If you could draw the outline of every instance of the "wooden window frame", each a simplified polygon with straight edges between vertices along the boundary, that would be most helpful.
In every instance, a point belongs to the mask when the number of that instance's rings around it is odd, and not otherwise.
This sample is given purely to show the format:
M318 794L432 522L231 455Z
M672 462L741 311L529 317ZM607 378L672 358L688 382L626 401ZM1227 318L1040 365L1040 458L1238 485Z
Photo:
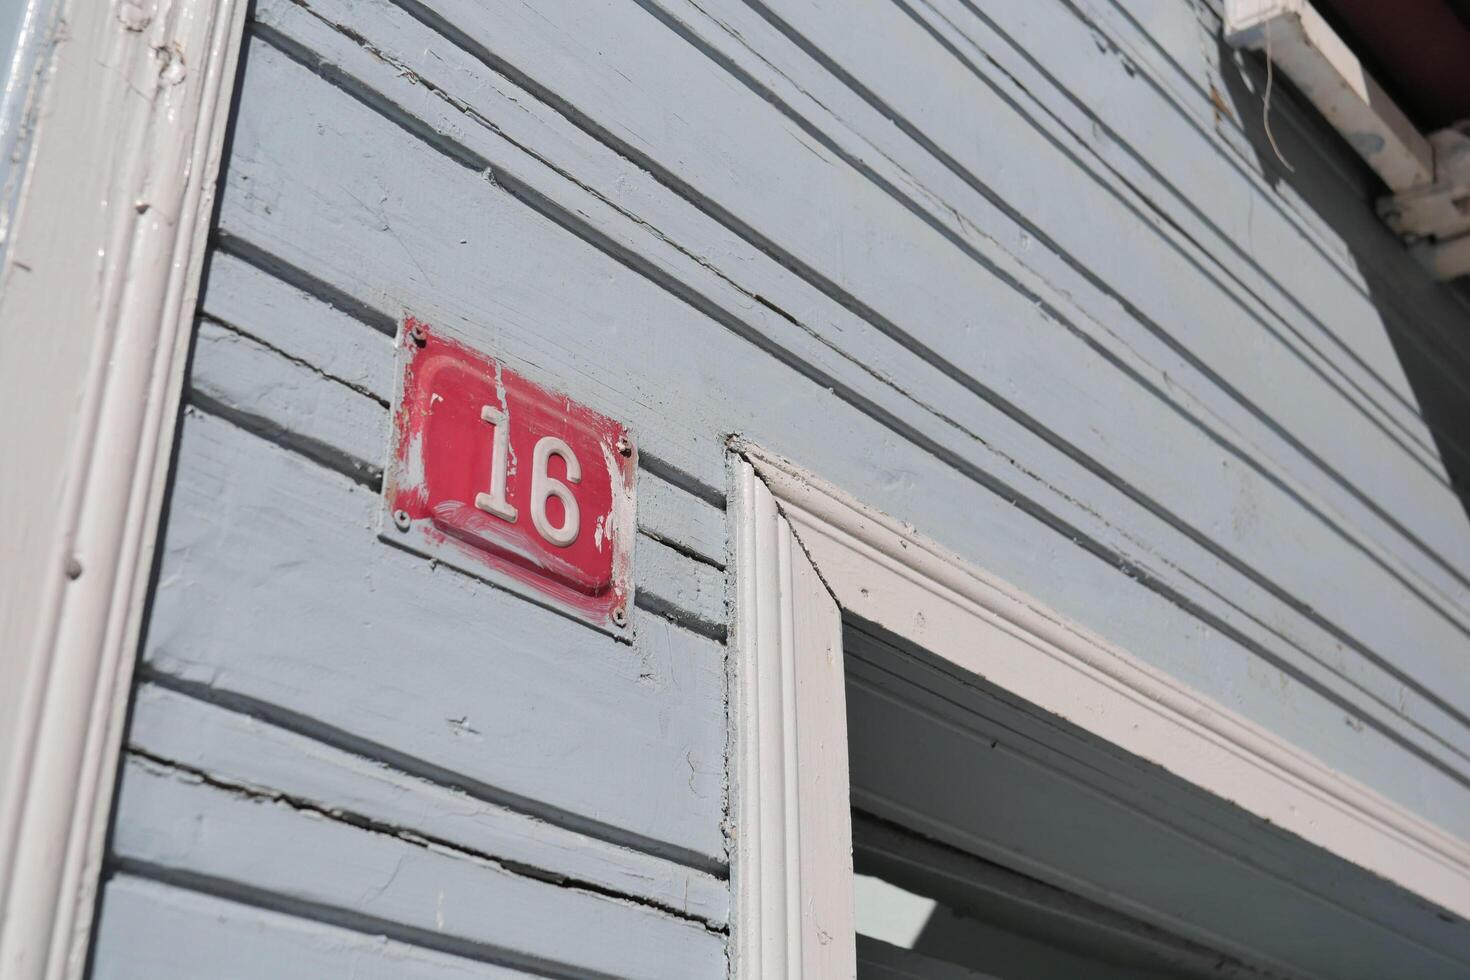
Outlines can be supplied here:
M845 610L1148 762L1460 916L1470 916L1470 846L1220 704L1150 666L904 525L864 505L790 461L737 438L732 440L732 505L736 611L732 684L734 770L732 858L734 976L751 978L852 977L857 969L853 925L851 832L841 622Z

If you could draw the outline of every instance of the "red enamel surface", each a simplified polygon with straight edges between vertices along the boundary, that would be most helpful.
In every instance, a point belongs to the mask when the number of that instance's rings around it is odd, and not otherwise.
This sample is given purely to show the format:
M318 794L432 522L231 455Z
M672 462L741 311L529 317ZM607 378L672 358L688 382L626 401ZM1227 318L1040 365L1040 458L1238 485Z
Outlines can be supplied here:
M521 376L488 357L440 334L410 317L404 327L406 349L390 466L384 492L390 512L403 511L433 542L454 547L470 560L534 588L590 617L606 617L627 599L627 568L631 530L631 507L614 506L631 496L635 461L617 452L625 427ZM581 482L569 483L564 461L551 456L547 472L569 486L580 508L580 532L565 548L553 545L536 532L531 515L532 459L536 442L546 436L558 436L569 445L581 464ZM475 507L476 495L490 490L494 427L480 415L487 404L508 415L509 441L506 499L519 512L513 523ZM556 527L564 522L563 505L553 496L546 503L546 517Z

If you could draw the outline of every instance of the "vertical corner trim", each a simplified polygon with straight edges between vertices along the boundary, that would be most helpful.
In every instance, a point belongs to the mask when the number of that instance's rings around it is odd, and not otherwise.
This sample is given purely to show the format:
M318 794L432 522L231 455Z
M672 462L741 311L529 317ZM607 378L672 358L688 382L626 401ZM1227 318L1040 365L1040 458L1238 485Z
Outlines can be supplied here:
M736 912L732 926L734 976L742 978L854 977L856 960L853 919L851 831L840 609L815 571L771 493L747 461L736 458L733 501L736 601L734 692L735 770L732 882Z
M85 968L122 730L172 448L184 370L244 28L247 0L163 0L147 5L71 2L62 5L66 41L52 48L0 297L0 322L38 324L57 353L48 372L29 372L20 358L6 375L7 395L33 407L27 422L46 435L9 459L19 473L38 469L58 506L26 558L0 570L0 586L26 589L30 615L8 619L0 602L0 640L13 655L0 659L0 684L19 692L13 726L0 733L0 975L10 980L58 980L80 976ZM24 276L11 272L22 254L28 262Z

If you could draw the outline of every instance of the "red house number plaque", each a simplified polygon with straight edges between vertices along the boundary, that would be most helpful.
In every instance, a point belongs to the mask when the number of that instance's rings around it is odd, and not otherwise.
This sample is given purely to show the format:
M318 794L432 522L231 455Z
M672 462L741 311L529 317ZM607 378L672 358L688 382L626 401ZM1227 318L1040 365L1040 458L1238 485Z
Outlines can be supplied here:
M486 356L407 317L399 336L399 375L392 444L384 482L384 539L542 600L616 632L627 625L632 594L631 557L634 529L635 448L624 426L528 380Z

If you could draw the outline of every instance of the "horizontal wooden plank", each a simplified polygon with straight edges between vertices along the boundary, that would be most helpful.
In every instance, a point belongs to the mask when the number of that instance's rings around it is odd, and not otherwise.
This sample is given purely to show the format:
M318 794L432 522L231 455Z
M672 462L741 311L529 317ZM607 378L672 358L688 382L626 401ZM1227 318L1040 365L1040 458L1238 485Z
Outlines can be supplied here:
M969 128L956 137L977 180L1003 181L1009 212L937 162L887 140L872 146L812 102L866 111L869 132L894 134L889 116L857 103L820 70L772 72L773 51L743 52L760 22L732 8L733 31L688 9L686 30L720 53L708 59L673 32L657 33L644 10L566 5L520 21L521 11L494 12L459 0L440 0L432 8L475 46L488 44L495 65L539 66L566 61L555 75L523 68L546 97L571 106L644 162L681 181L686 147L697 146L711 172L742 172L748 181L711 181L686 191L726 214L732 230L751 229L795 267L929 347L953 369L977 378L1005 378L1012 401L1080 448L1099 439L1120 445L1137 432L1124 412L1072 413L1048 394L1106 371L1086 345L1067 335L1045 345L1057 328L1030 306L1035 302L976 272L975 258L953 244L960 239L988 261L998 261L994 237L1031 241L1023 257L1056 293L1095 297L1073 328L1086 331L1095 315L1131 349L1172 362L1185 350L1206 367L1170 372L1170 388L1223 380L1320 457L1329 459L1350 485L1362 484L1400 522L1444 550L1443 519L1460 513L1460 504L1443 480L1434 478L1268 333L1251 330L1247 316L1190 262L1158 243L1155 229L1095 185L986 87L936 49L898 9L879 5L854 16L886 19L873 30L852 31L849 41L906 43L894 73L947 69L943 80L910 81L904 92L919 101L934 91L966 91L967 106L983 100L986 112L929 113ZM727 84L718 60L743 53L742 71L757 72L756 83L782 95L828 144L811 151L760 93ZM657 109L634 93L663 88L682 104L677 134L657 124ZM1037 319L1035 332L1014 330L980 349L968 337L990 323L1016 323ZM995 145L999 133L1031 164L1017 169L975 148ZM828 149L842 143L845 155L905 193L895 200ZM850 241L906 242L905 249L833 251L832 235ZM1463 575L1470 574L1470 534L1457 534L1450 557ZM1042 257L1065 241L1068 256L1085 251L1080 270ZM1017 210L1038 213L1020 227L1007 216ZM760 190L777 182L790 190L778 198ZM1166 473L1149 473L1160 488L1168 485ZM458 85L445 79L444 89L459 97ZM1160 341L1161 332L1177 339L1173 348ZM661 53L645 58L647 44Z
M659 617L636 611L631 646L463 575L385 545L376 538L376 493L215 418L192 412L186 416L156 595L144 655L150 668L230 696L276 707L300 726L323 729L344 744L363 743L411 772L471 787L476 795L528 811L565 826L711 868L724 863L724 649Z
M1254 200L1277 209L1330 261L1353 286L1361 286L1360 273L1347 242L1329 219L1304 200L1288 180L1274 154L1259 153L1261 133L1243 112L1237 97L1220 73L1221 61L1235 61L1235 54L1222 44L1219 8L1208 0L1137 0L1124 9L1106 0L1078 0L1073 6L1076 16L1093 26L1104 48L1111 48L1123 73L1135 72L1141 83L1159 89L1169 101L1170 111L1194 123L1234 165L1257 180L1262 192ZM1323 145L1319 131L1314 154L1337 156L1338 163L1331 191L1360 202L1368 196L1364 169L1347 162L1341 148ZM1069 90L1073 97L1100 112L1108 81L1096 78L1086 91ZM1272 116L1279 112L1283 131L1299 128L1301 109L1285 94ZM1211 86L1221 98L1223 109L1210 97Z
M1411 582L1415 582L1415 573L1397 567L1394 555L1383 555L1371 538L1366 540L1353 534L1356 529L1355 521L1332 513L1333 509L1330 503L1313 499L1309 490L1298 493L1299 488L1287 486L1283 488L1289 497L1296 496L1297 502L1285 504L1286 514L1306 503L1309 512L1283 520L1282 525L1267 530L1266 525L1279 509L1273 502L1258 505L1252 500L1253 510L1262 522L1259 534L1250 534L1250 547L1279 548L1278 553L1287 557L1321 553L1319 544L1292 543L1292 538L1299 535L1304 522L1315 524L1314 518L1333 517L1332 530L1326 532L1329 539L1335 534L1348 536L1350 546L1367 553L1369 557L1389 566L1391 575L1401 575ZM1157 420L1157 408L1150 410L1148 396L1136 391L1130 393L1125 379L1119 379L1123 384L1110 387L1106 397L1099 391L1089 391L1088 395L1097 407L1095 411L1076 413L1070 421L1078 425L1086 425L1088 431L1078 437L1089 442L1095 438L1100 419L1112 417L1120 433L1128 432L1134 440L1151 429L1158 430L1150 439L1169 445L1182 455L1188 455L1184 448L1188 443L1200 443L1201 435L1192 430L1188 421L1177 422L1171 427L1166 424L1170 419ZM1132 475L1130 486L1147 486L1157 499L1167 501L1179 500L1202 513L1195 526L1208 529L1207 533L1225 542L1242 531L1235 521L1226 522L1211 514L1225 507L1239 505L1239 500L1221 505L1201 498L1190 470L1176 465L1163 465L1152 473ZM1019 369L1039 373L1033 382L1029 380L1018 383L1013 377L1011 384L1016 390L1045 392L1057 384L1068 384L1065 380L1044 375L1067 370L1070 350L1072 360L1077 357L1077 349L1066 347L1065 343L1054 351L1029 350L1021 360ZM1249 467L1257 465L1258 449L1247 443L1236 450L1237 456L1248 464L1241 476L1253 489L1248 492L1254 497L1254 487L1261 485ZM412 28L394 21L392 29L381 28L374 38L374 44L391 48L400 43L399 39L411 34ZM446 70L443 65L446 55L436 54L434 59L422 58L404 66L404 70L417 71ZM1200 465L1209 469L1218 465L1231 466L1228 460L1219 460L1217 448L1206 441L1204 448L1206 459ZM1174 388L1180 376L1177 367L1172 371L1158 373L1154 380L1160 390ZM944 411L957 418L974 411L966 404L973 396L964 392L959 406L944 406ZM1265 497L1280 499L1282 493L1270 481L1279 475L1268 470L1265 474L1267 480L1260 491ZM511 127L524 116L525 98L515 98L513 115L501 125ZM372 16L362 21L352 21L353 34L366 30L371 32L376 23ZM1130 435L1120 434L1106 438L1109 445L1127 446ZM293 15L288 12L281 15L284 22L311 21L308 14ZM451 120L454 113L450 112L443 121L434 123L438 129L459 129ZM1073 382L1080 390L1099 387L1096 381L1079 380ZM1124 456L1130 467L1136 466L1144 457L1129 453ZM1091 379L1099 376L1097 369L1079 368L1079 374ZM596 171L583 170L580 177L590 183L597 180ZM405 50L423 51L430 42L426 40L423 45L402 44ZM907 386L913 390L931 390L928 385L915 380ZM1141 398L1143 402L1129 414L1118 411L1120 407L1138 403ZM621 189L630 180L620 173L613 185ZM318 36L325 35L331 42L331 32L317 23ZM269 6L262 13L268 18L275 17L274 8ZM474 143L472 129L460 137ZM476 104L474 109L483 114L488 110L486 105ZM661 227L669 228L664 214L658 216ZM849 344L856 332L850 329L844 333ZM1212 417L1208 405L1201 408L1204 418ZM987 352L987 357L996 358L1000 349L996 348ZM1031 454L1015 451L1014 456L1031 459ZM1330 598L1322 603L1308 603L1313 610L1329 602ZM1436 593L1431 585L1423 591L1428 597ZM460 65L461 71L474 71L472 65ZM1262 560L1258 567L1270 567L1270 562ZM1174 457L1155 457L1161 463ZM1456 583L1442 581L1438 583L1450 587ZM768 284L763 291L769 295L772 290ZM984 429L991 438L991 428L987 425ZM526 135L518 131L516 135L519 140ZM1362 507L1349 499L1346 504ZM1451 499L1451 506L1457 509L1458 505ZM531 136L540 132L533 127ZM494 87L482 91L495 92ZM825 315L812 318L820 321ZM603 171L610 170L604 162ZM385 15L391 22L392 14ZM788 308L799 308L788 303ZM1033 338L1042 336L1031 333ZM1223 434L1229 437L1229 429ZM1450 601L1441 597L1438 601Z
M386 455L388 410L383 405L342 384L329 382L307 365L287 359L260 342L209 320L201 320L197 327L190 379L190 398L241 425L286 444L327 465L367 482L379 480Z
M109 880L104 890L91 976L99 980L256 980L319 980L324 977L351 977L357 980L511 980L531 974L438 952L392 940L188 890L123 873Z
M1233 51L1219 42L1223 27L1220 6L1205 1L1141 0L1128 4L1080 0L1068 6L1087 28L1126 59L1128 68L1169 96L1169 116L1191 119L1200 133L1214 138L1241 169L1259 178L1249 202L1234 209L1255 232L1246 239L1250 249L1268 252L1277 236L1262 233L1272 210L1293 224L1308 246L1339 268L1347 300L1365 298L1383 319L1413 386L1413 396L1432 423L1441 449L1465 460L1470 448L1456 423L1470 392L1464 380L1470 349L1461 324L1470 308L1462 294L1434 281L1365 203L1381 194L1381 184L1346 142L1330 137L1318 111L1287 88L1270 105L1270 138L1265 134L1265 106L1260 97L1266 83L1264 59ZM1113 124L1127 114L1146 126L1159 115L1116 104L1106 113L1107 80L1092 75L1085 90L1074 94ZM1270 270L1294 287L1332 285L1333 279L1318 272L1310 254L1293 255ZM1211 183L1197 200L1201 206L1234 201L1229 191L1219 195ZM1040 37L1029 33L1022 45L1047 45ZM1458 414L1445 414L1446 401L1461 407Z
M224 250L215 250L210 259L202 306L203 312L292 359L310 366L328 379L343 383L385 404L391 403L395 384L393 339L385 334Z
M1290 331L1284 340L1381 408L1381 415L1425 448L1433 447L1383 324L1360 281L1326 256L1279 204L1263 176L1249 171L1235 153L1222 153L1213 126L1180 110L1151 76L1152 67L1133 64L1116 44L1096 42L1104 27L1083 15L1078 7L1050 0L1020 9L998 9L979 16L959 0L938 0L915 17L942 44L953 44L975 77L1015 100L1017 114L1040 132L1053 135L1095 178L1097 189L1126 199L1133 190L1141 207L1159 213L1161 237L1196 242L1200 255L1243 299L1258 298L1252 306L1274 328ZM1192 101L1223 117L1233 93L1217 89L1224 111L1195 96ZM938 132L957 128L940 122Z
M696 556L717 567L723 568L726 563L726 518L723 510L651 473L647 468L641 468L638 475L637 492L637 513L640 530L653 537Z
M674 620L707 635L723 639L729 618L726 603L725 576L721 571L703 562L695 560L647 536L641 536L637 544L634 559L637 584L636 602L646 609L672 616Z
M943 493L933 489L954 482L955 474L941 466L921 481L910 476L926 466L923 450L908 455L901 467L909 474L897 484L886 485L874 476L892 470L892 429L854 439L848 414L840 439L815 426L791 426L792 385L778 381L771 365L751 363L747 348L732 349L706 326L701 336L710 357L725 367L720 379L690 372L681 354L691 325L702 322L686 307L629 279L625 269L590 248L558 236L545 220L516 209L516 201L483 180L460 164L435 154L373 121L373 117L347 99L324 93L320 117L307 117L296 137L281 112L272 112L269 127L257 127L248 114L241 117L241 156L232 167L233 182L222 215L231 232L304 267L364 301L432 309L449 322L492 321L498 348L539 354L554 337L547 324L578 324L576 338L601 335L620 338L620 343L587 351L584 340L562 342L558 354L576 365L570 372L575 377L628 375L637 391L654 382L671 403L699 407L695 413L639 411L648 431L662 428L671 444L690 437L687 426L710 426L709 439L732 427L731 420L708 416L719 405L740 405L743 430L843 481L837 468L855 474L849 485L894 514L925 513L929 525L959 528L978 519L977 506L1001 507L986 514L1001 525L974 539L990 565L1017 583L1034 576L1036 590L1044 596L1056 588L1054 572L1038 566L1034 539L1019 543L1009 565L994 546L995 536L1016 537L1021 529L1011 526L1013 491L1006 487L1004 500L985 502L974 499L973 483L962 481ZM1025 427L997 413L975 421L975 430L957 433L947 419L985 411L968 393L957 392L969 401L940 417L915 415L912 403L865 375L874 399L888 399L880 408L907 411L905 436L935 440L924 448L932 454L942 438L947 465L967 466L966 477L975 480L978 466L1013 467L1018 459L1028 461L1018 478L1038 481L1026 487L1065 514L1070 537L1083 527L1120 553L1116 563L1168 582L1171 589L1216 616L1211 625L1234 631L1232 643L1244 636L1258 637L1262 648L1286 662L1296 678L1305 677L1344 698L1354 716L1364 713L1391 730L1403 716L1412 720L1404 738L1463 739L1459 723L1434 715L1442 709L1411 703L1401 712L1395 707L1404 693L1413 703L1435 690L1435 697L1450 697L1447 687L1405 688L1400 677L1383 672L1383 665L1342 651L1343 637L1324 631L1322 613L1307 604L1274 608L1243 576L1237 556L1225 555L1238 564L1226 564L1189 538L1182 538L1153 513L1137 516L1129 509L1137 506L1106 476L1082 470L1062 449L1043 443ZM1266 548L1272 555L1262 563L1273 569L1292 569L1288 579L1321 591L1324 566L1341 574L1349 587L1361 588L1363 580L1349 576L1350 559L1328 565L1306 559L1331 549L1308 519L1287 520L1278 507L1256 500L1258 485L1250 472L1237 469L1213 447L1199 463L1201 471L1229 473L1226 502L1201 500L1201 484L1188 469L1175 466L1167 481L1204 513L1211 532L1243 536L1255 548ZM395 182L385 202L401 244L361 251L350 267L336 261L348 242L380 233L381 221L369 215L347 235L346 225L318 226L306 219L327 201L342 197L341 213L348 216L359 210L340 189L348 174L339 169L331 182L316 182L309 167L288 182L272 169L298 152L348 157L361 132L373 131L377 152L391 153L399 166L416 174L413 183ZM294 30L323 32L339 46L332 55L347 61L360 56L362 65L352 61L353 71L379 72L389 80L380 82L433 121L433 133L453 132L479 147L500 146L510 164L497 157L494 168L506 178L538 180L497 134L477 126L464 127L464 113L434 96L433 91L399 78L404 69L361 50L349 36L337 33L298 8L269 8ZM1173 457L1137 452L1138 441L1175 446L1182 437L1177 429L1158 433L1159 426L1179 424L1145 411L1130 417L1131 435L1106 442L1133 464L1144 460L1153 465ZM833 354L779 316L769 316L747 293L729 297L730 309L753 310L751 316L764 327L787 330L810 344L799 351L824 370L844 370L860 374L868 370ZM252 66L262 101L269 101L272 87L304 93L303 74L263 46ZM443 276L429 288L420 282L420 266L443 271L463 262L463 241L476 241L496 256L486 267L497 271L495 288L483 288L483 275ZM1087 383L1094 389L1105 380L1107 389L1087 392L1099 406L1131 403L1127 378L1093 370ZM1122 614L1114 604L1102 603L1103 609L1082 613L1078 618L1132 634L1143 620ZM1217 673L1222 657L1180 657L1176 663L1185 675L1201 676L1209 690L1221 682ZM504 118L507 127L527 118L527 99L496 94L508 83L488 79L475 98L506 98L513 114ZM546 269L585 269L585 279L577 290L558 289L551 281L536 284ZM936 399L957 391L954 381L932 374L905 384ZM432 62L454 60L455 72L474 72L473 61L441 43ZM1156 654L1172 660L1179 652L1176 638L1164 652L1156 631L1138 640L1131 649L1153 648ZM607 208L575 187L578 195L568 213L601 215ZM1413 645L1414 657L1432 658L1454 646L1454 641ZM353 178L383 187L394 171L368 163L370 172ZM1367 599L1348 610L1384 637L1384 621L1366 614ZM255 187L282 187L271 199L269 211L255 203ZM636 336L622 333L618 324L630 314L648 326ZM384 44L407 44L414 36L397 22ZM472 197L479 202L475 209L456 208L447 213L440 201ZM692 283L710 274L701 264L691 263L680 272ZM861 445L864 457L844 459L833 450L836 445ZM639 181L635 167L612 171L619 186ZM1372 693L1376 706L1361 704L1358 695L1335 686L1344 683ZM1102 418L1109 410L1073 405L1079 419ZM342 150L302 149L297 140L310 147L320 140L342 141ZM515 250L500 250L505 227L517 227ZM1233 512L1248 503L1252 516L1262 516L1262 521L1235 521ZM1084 592L1069 588L1062 602L1092 602ZM566 180L558 173L535 186L535 193L553 193L552 180ZM1333 609L1348 609L1344 591L1327 596ZM424 189L434 180L457 188L454 192L430 193ZM1145 523L1135 531L1120 527L1125 515ZM1408 649L1396 629L1388 646L1397 651ZM381 294L385 283L394 283L401 294L390 299ZM889 350L893 362L877 359L886 371L905 356ZM384 111L407 119L409 108L396 105ZM912 497L916 486L926 486L922 505L916 505ZM1439 630L1433 622L1413 622L1412 629ZM346 233L341 245L316 239ZM483 220L495 224L500 238L477 224ZM553 122L533 119L531 129L541 131ZM1294 730L1299 712L1290 711L1285 722ZM393 16L393 8L377 7L374 15ZM972 463L963 456L979 452L984 463ZM973 431L984 431L985 443L978 448ZM1432 735L1414 733L1413 725L1425 725ZM1267 517L1276 522L1268 534L1263 522ZM300 97L293 99L293 108L307 108ZM1208 631L1199 638L1206 643L1216 640ZM898 501L891 505L880 499L889 494ZM1375 601L1381 601L1381 589L1374 585ZM1453 687L1452 671L1441 675ZM758 268L761 258L755 255L749 265ZM1359 753L1349 753L1358 764L1364 761ZM1037 385L1045 388L1049 381L1038 376ZM284 195L298 195L302 198L295 204ZM716 381L727 393L710 390ZM1315 535L1309 547L1301 535ZM1260 680L1247 680L1246 687L1259 686ZM772 288L782 289L781 281L771 279ZM1405 665L1418 673L1421 664ZM1249 662L1240 665L1249 677ZM1296 569L1312 566L1298 577ZM308 190L302 178L314 181ZM1042 356L1039 366L1052 363ZM442 116L429 111L437 105ZM823 318L832 307L822 307Z
M1462 327L1470 306L1457 291L1435 282L1366 204L1382 192L1378 180L1344 141L1323 137L1327 129L1316 109L1286 89L1270 106L1271 136L1265 134L1264 59L1231 50L1218 42L1223 27L1218 7L1202 1L1182 5L1169 0L1145 0L1127 5L1081 0L1068 8L1126 64L1111 77L1093 76L1086 90L1072 97L1097 112L1109 128L1099 150L1111 160L1118 128L1186 120L1221 149L1221 156L1252 176L1259 191L1240 204L1229 191L1230 178L1222 194L1210 180L1191 203L1201 207L1237 203L1231 211L1252 230L1244 246L1265 256L1278 244L1301 245L1269 270L1294 290L1334 286L1333 278L1318 272L1311 251L1337 266L1344 301L1370 304L1391 338L1418 405L1446 462L1463 474L1470 465L1470 443L1458 422L1470 408L1470 340ZM1140 112L1132 99L1134 75L1169 99L1164 113ZM1179 172L1208 175L1211 160L1202 156L1168 174L1177 184ZM1283 235L1262 233L1277 213L1294 228ZM1050 36L1023 31L1022 47L1046 47ZM1163 168L1150 141L1146 145L1149 164ZM1068 60L1086 61L1091 49ZM1109 92L1124 96L1108 103ZM1325 312L1313 305L1318 320Z
M1273 607L1230 567L1143 513L1105 477L1082 470L1061 450L967 395L972 430L955 428L956 414L928 415L883 379L907 355L895 349L859 365L786 318L820 323L835 307L821 296L776 310L677 249L645 222L619 225L608 204L468 117L389 61L295 7L281 7L282 23L339 38L333 55L404 101L378 108L406 129L418 126L409 108L433 121L419 135L461 157L471 151L442 142L449 131L495 155L496 184L484 179L484 156L471 167L432 150L340 93L307 85L308 75L266 46L256 46L246 74L246 104L272 105L265 120L242 112L222 215L228 231L370 305L421 310L518 361L563 364L560 386L626 376L623 396L644 444L656 433L670 446L713 444L734 427L804 462L891 514L914 517L1019 586L1046 598L1185 681L1234 700L1243 689L1256 719L1383 788L1435 806L1422 768L1403 769L1400 749L1347 746L1332 731L1347 713L1395 739L1455 738L1458 727L1417 703L1425 695L1378 671L1291 608ZM652 284L520 202L568 196L557 222L598 221L588 237L620 235L606 250L645 248ZM1316 552L1300 544L1293 521L1270 533L1215 512L1212 527L1285 552L1290 567ZM502 123L546 132L559 118L530 116L531 97L503 91L506 81L488 76L474 97L508 104ZM1120 605L1118 566L1168 590ZM1306 683L1325 698L1313 723L1298 701L1286 706L1281 683ZM386 240L379 215L364 211L343 188L375 186L395 241ZM1147 414L1117 450L1138 459L1137 444L1168 444L1151 433L1159 420ZM932 398L950 398L957 384L935 371L905 385ZM607 179L653 196L647 175L626 162L609 168ZM439 41L434 57L474 76L474 60ZM692 370L685 353L694 335L719 373ZM1409 644L1395 631L1391 648L1430 657L1454 644ZM1097 399L1128 398L1126 379L1094 371L1110 385ZM324 156L342 159L329 181L303 162ZM332 70L365 99L377 97L339 65ZM1171 478L1197 498L1203 485L1182 469ZM1309 579L1319 589L1324 568L1346 575L1345 566L1313 562ZM393 43L423 48L406 26L395 23ZM869 421L847 409L861 381ZM742 250L742 263L763 273L770 258ZM745 338L778 355L781 364L753 357ZM328 205L344 220L327 224L310 219ZM1238 473L1210 454L1202 471ZM1038 549L1045 526L1066 537ZM1357 615L1383 601L1381 590L1358 604ZM577 270L577 289L565 289L563 270ZM292 92L289 104L272 104L271 91ZM1004 482L1014 477L1044 508ZM659 213L698 221L686 201L685 210ZM1042 524L1017 523L1017 505ZM733 332L712 331L704 310ZM697 285L722 305L684 291ZM1136 531L1120 526L1125 518L1149 525ZM391 7L373 6L374 16L395 16ZM515 198L498 184L518 180ZM843 330L861 331L848 313ZM764 347L776 336L790 349ZM998 495L976 494L977 481Z
M728 918L729 892L727 881L667 860L560 828L531 816L474 798L465 792L404 773L380 761L349 753L242 713L225 709L152 684L143 684L136 693L127 744L130 749L204 774L210 778L289 798L485 856L490 859L621 894L723 927Z
M1246 171L1257 175L1272 192L1257 199L1282 208L1357 287L1363 285L1362 236L1343 231L1345 220L1377 192L1379 183L1346 144L1323 138L1326 129L1314 110L1295 98L1287 88L1271 105L1272 131L1291 166L1311 170L1313 179L1303 188L1270 149L1261 125L1262 105L1248 113L1234 84L1239 79L1255 94L1264 89L1264 65L1222 44L1222 5L1208 0L1135 0L1124 8L1108 0L1076 0L1076 10L1096 29L1104 44L1113 46L1140 75L1168 93L1175 112L1194 120L1202 130L1211 131ZM1223 112L1210 95L1212 87L1227 106ZM1345 222L1355 232L1369 223Z
M1047 283L1038 291L1051 302L1059 294L1076 302L1074 329L1087 330L1094 319L1115 336L1098 338L1144 359L1153 386L1189 408L1197 424L1242 434L1250 461L1342 514L1339 526L1423 578L1459 616L1470 604L1470 530L1463 527L1461 504L1444 477L1432 443L1415 414L1418 442L1367 423L1353 401L1324 387L1320 355L1304 365L1269 335L1254 337L1244 321L1265 308L1220 289L1208 294L1183 271L1158 258L1139 260L1153 234L1176 234L1136 192L1113 189L1110 175L1087 172L1074 144L1052 165L1065 130L1040 132L962 63L937 56L934 42L895 6L877 5L855 15L874 22L852 31L833 8L805 2L783 10L818 46L826 34L840 41L849 63L863 67L904 39L895 70L879 73L882 91L871 106L752 13L733 12L700 35L752 73L769 61L786 77L791 100L839 143L850 126L850 156L865 159L862 142L903 163L890 182L921 181L935 221L958 209L983 238L958 222L954 234L971 234L977 251L1028 266ZM1109 400L1083 421L1047 394L1072 385L1097 397L1082 371L1093 352L1057 344L1043 347L1040 334L1028 333L1025 344L997 343L978 359L957 331L917 334L961 370L978 362L1012 383L1016 405L1087 453L1097 438L1121 446L1140 433L1134 413L1153 399L1142 392ZM1163 466L1144 474L1131 459L1124 468L1102 452L1099 459L1182 515L1191 509ZM967 104L986 104L985 111L950 115L934 108L932 92L965 91ZM1132 281L1174 292L1162 309L1116 292ZM985 149L1000 138L1027 148L1012 150L1034 163L1024 171L1006 166ZM1177 425L1175 434L1156 437L1186 458L1199 435ZM1199 247L1186 235L1172 260L1194 268L1205 262ZM1380 320L1372 320L1381 360L1398 367ZM915 114L912 141L892 125L906 105ZM1028 368L1007 354L1028 355L1035 378L1026 378ZM1077 264L1084 245L1098 261ZM938 127L933 140L917 127L922 123ZM932 148L933 156L917 156L917 143ZM577 33L595 34L598 20ZM1231 531L1211 529L1228 542Z
M129 755L118 796L114 852L125 869L195 881L223 893L250 893L263 903L315 910L322 917L374 929L446 952L462 953L538 972L673 978L724 977L724 937L699 924L632 902L518 874L497 863L397 835L370 830L276 799L211 785L180 771Z
M1231 287L1231 295L1319 372L1397 439L1406 442L1436 479L1446 478L1437 450L1465 462L1468 447L1440 413L1433 434L1422 417L1445 387L1462 388L1463 340L1446 335L1443 326L1464 319L1419 269L1411 324L1404 319L1402 288L1388 291L1367 285L1355 269L1343 269L1263 179L1217 141L1232 97L1239 111L1259 113L1258 94L1241 90L1222 96L1220 110L1202 93L1195 98L1217 117L1214 129L1189 116L1113 42L1092 43L1104 30L1071 5L1048 3L1002 7L981 19L959 0L941 0L917 16L942 44L952 45L974 75L1015 105L1018 114L1072 157L1093 177L1099 193L1111 194L1149 220L1181 251ZM1382 523L1377 488L1319 465L1294 467L1301 479L1329 498L1346 496L1372 525ZM1371 224L1352 239L1360 251L1387 237L1401 264L1409 262L1399 242L1387 234L1355 191L1346 202ZM1316 447L1293 445L1256 419L1246 419L1243 428L1262 430L1265 453L1288 462L1299 453L1317 454ZM1305 159L1293 180L1331 185L1316 158ZM1417 363L1423 335L1439 337L1440 360ZM1209 396L1209 383L1192 382L1195 366L1175 378ZM1411 550L1433 553L1440 543L1420 537ZM1219 392L1222 414L1241 411ZM1088 80L1085 89L1061 88L1062 79L1077 83ZM1367 337L1367 349L1347 333Z

